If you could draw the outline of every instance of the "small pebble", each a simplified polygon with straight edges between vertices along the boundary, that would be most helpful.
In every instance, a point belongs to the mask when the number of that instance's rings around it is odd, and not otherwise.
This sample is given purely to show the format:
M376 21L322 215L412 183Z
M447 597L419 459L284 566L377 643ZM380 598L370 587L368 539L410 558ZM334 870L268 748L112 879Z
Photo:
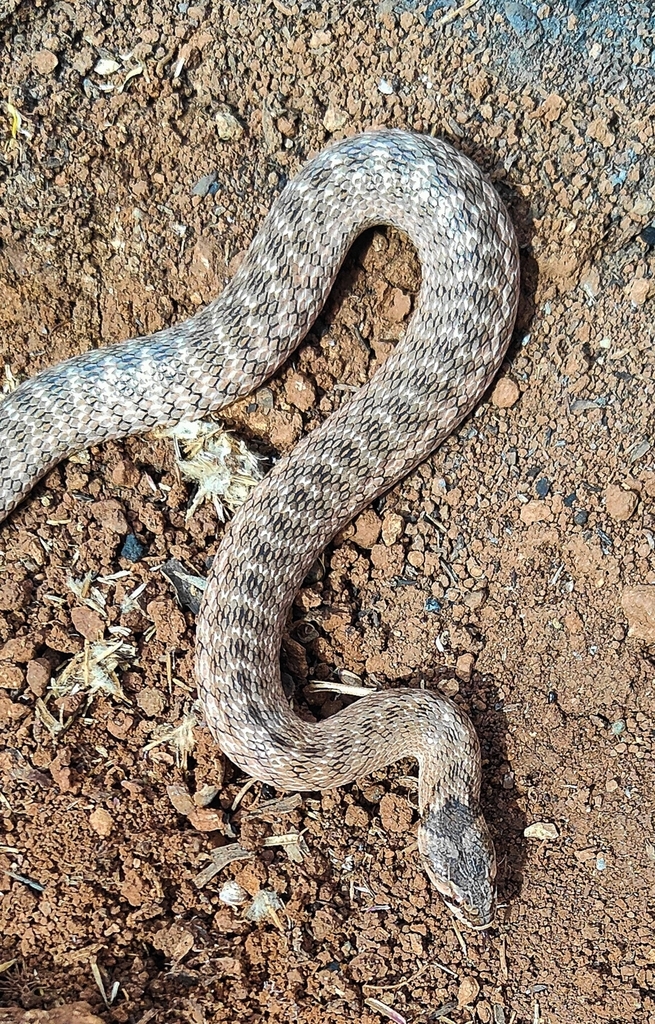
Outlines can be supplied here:
M274 395L270 388L264 387L255 392L256 404L257 408L266 413L270 412L274 407Z
M334 105L330 104L327 109L323 119L323 126L330 134L343 128L348 122L348 115L342 110Z
M365 800L371 803L379 803L382 798L385 794L384 788L378 784L373 784L368 786L364 786L362 789L362 795Z
M186 817L195 811L197 806L194 802L186 786L179 784L171 784L166 787L166 791L170 801L174 808L181 814Z
M551 485L549 480L545 477L538 480L535 485L535 490L539 498L545 498L549 494Z
M527 525L531 525L537 522L541 522L550 518L551 514L548 505L539 500L535 499L528 502L522 506L519 514L521 521Z
M577 510L574 514L573 519L574 523L579 526L583 526L587 523L588 519L588 513L584 510Z
M134 717L122 711L115 711L113 717L107 720L106 727L109 733L116 738L120 740L124 740L134 726Z
M195 196L205 197L209 192L212 185L217 181L217 172L212 171L199 179L194 185L190 193Z
M101 639L104 634L105 626L105 622L99 614L85 606L73 608L71 612L71 620L76 630L87 640L92 641Z
M32 591L32 583L28 580L24 580L19 582L11 581L6 583L0 587L0 611L18 611L26 607L30 602Z
M120 535L124 535L128 533L129 527L122 507L119 501L115 499L107 499L99 501L93 503L90 507L92 513L97 522L107 531Z
M655 644L655 585L640 585L638 586L624 588L621 597L621 604L629 625L628 635L632 638L641 640L651 644Z
M465 653L458 657L455 666L455 672L458 678L464 682L468 682L471 678L475 661L474 655L470 653Z
M564 625L569 633L576 634L583 632L584 625L580 615L576 612L570 612L563 616Z
M345 822L348 827L368 827L370 823L370 818L368 813L362 807L357 804L350 804L346 807L345 818Z
M643 242L650 247L655 246L655 224L651 224L644 228L640 233L640 237Z
M103 808L98 807L89 815L89 823L91 827L97 834L103 838L107 837L110 833L113 827L113 820L110 814Z
M31 691L38 697L42 697L45 693L51 677L51 667L49 661L45 658L38 658L30 661L27 665L27 683Z
M355 530L354 534L351 539L357 545L365 549L371 549L377 542L380 536L381 530L381 521L373 509L367 509L359 515L354 524Z
M651 200L645 194L636 199L632 209L631 216L636 219L646 217L650 214L653 205Z
M505 377L501 377L496 384L491 396L491 400L494 406L500 409L508 409L515 405L521 395L518 386L511 378Z
M126 459L122 459L113 467L111 475L112 483L119 487L133 488L138 485L141 475L139 470L134 463Z
M507 20L515 32L523 41L525 46L529 48L535 44L542 36L542 26L538 17L524 3L506 1L504 7Z
M211 832L224 829L224 816L223 812L204 807L194 807L193 811L189 813L188 820L192 827L201 832Z
M636 278L626 289L627 296L632 303L637 306L641 306L646 302L653 292L653 283L651 279L645 278Z
M381 822L385 831L400 834L404 833L411 824L412 816L412 810L407 800L391 793L387 793L381 800L379 805Z
M393 288L390 293L388 298L385 303L383 314L388 321L395 323L401 323L408 316L411 311L411 296L399 288Z
M130 533L126 537L120 552L120 557L124 558L132 562L138 562L143 556L146 549L144 545L138 540L134 534Z
M43 75L51 74L57 68L59 61L55 53L47 49L44 49L37 52L32 59L32 64L36 71Z
M285 394L287 401L302 412L306 412L316 405L316 392L313 384L306 375L297 371L290 374L285 383Z
M311 36L309 42L310 49L318 49L324 46L329 46L333 38L331 31L321 30L317 30Z
M605 503L608 514L616 521L620 522L629 520L637 507L638 497L634 491L626 490L620 486L611 484L606 487L605 492Z
M282 116L277 119L277 127L281 134L287 138L294 138L297 133L297 127L295 122L286 117Z
M480 991L480 985L474 977L468 976L463 978L458 988L457 1001L459 1009L471 1005L476 999Z
M492 1020L492 1015L493 1013L491 1005L485 999L477 1003L475 1008L479 1019L483 1024L489 1024Z
M206 784L193 794L193 800L197 807L208 807L220 791L220 787L213 784Z
M396 513L387 513L384 517L382 523L381 534L382 540L385 546L389 547L396 543L402 535L405 529L405 522L402 516Z
M463 595L462 600L465 607L472 611L475 611L481 608L485 601L487 595L485 590L476 590Z
M229 108L224 107L217 112L215 116L215 122L219 138L224 141L228 141L239 138L243 133L243 128L241 124Z
M442 605L435 597L431 597L426 600L425 605L425 612L436 613L441 611Z
M23 670L17 665L0 662L0 688L12 690L17 689L22 689L24 678ZM33 690L37 696L42 696L42 693L37 693Z
M143 687L136 696L136 702L140 709L149 717L156 717L160 715L164 709L165 703L164 698L160 691L153 687Z
M533 838L541 840L557 839L559 835L558 830L554 823L541 821L535 822L525 828L523 833L526 838Z

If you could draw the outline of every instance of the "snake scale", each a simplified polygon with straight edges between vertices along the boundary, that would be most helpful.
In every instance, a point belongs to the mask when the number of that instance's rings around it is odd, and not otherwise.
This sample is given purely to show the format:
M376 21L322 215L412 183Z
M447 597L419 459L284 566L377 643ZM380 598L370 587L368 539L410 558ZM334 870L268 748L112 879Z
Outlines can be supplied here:
M328 719L309 723L296 716L280 684L279 649L290 606L309 568L330 539L360 511L427 457L474 407L498 370L511 336L518 302L519 264L514 230L499 196L475 165L443 141L399 130L377 130L339 141L310 160L275 201L236 274L218 298L185 322L143 338L84 353L28 379L0 404L0 520L7 515L45 472L64 457L86 446L218 410L255 389L285 361L310 329L357 234L376 224L392 225L409 235L423 267L420 294L405 334L373 378L278 463L234 516L213 563L197 624L196 676L210 730L224 753L244 771L283 790L318 790L342 785L405 756L419 762L419 850L429 877L457 915L475 926L487 926L494 916L495 852L480 806L480 750L471 722L453 702L427 689L403 688L370 693Z

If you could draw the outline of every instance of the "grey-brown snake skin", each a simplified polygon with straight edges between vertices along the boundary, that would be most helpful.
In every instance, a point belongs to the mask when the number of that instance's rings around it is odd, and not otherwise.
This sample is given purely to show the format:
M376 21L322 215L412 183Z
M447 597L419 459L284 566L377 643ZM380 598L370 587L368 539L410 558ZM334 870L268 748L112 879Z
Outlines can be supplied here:
M233 280L215 301L186 322L149 336L81 355L27 380L0 404L0 519L7 515L49 468L67 455L93 443L200 416L254 390L282 364L309 330L355 237L371 225L392 224L407 234L417 249L422 268L421 294L404 336L374 378L276 464L231 521L213 565L197 625L197 677L210 729L223 752L246 772L283 790L316 790L340 786L407 755L419 761L419 847L430 878L458 914L475 925L488 925L494 914L495 854L479 805L481 753L471 722L452 702L429 690L405 688L372 693L327 720L309 724L297 717L281 689L279 663L281 637L294 596L319 552L348 521L428 456L476 404L499 368L514 325L519 285L518 254L513 228L498 195L472 162L440 140L396 130L381 130L340 141L311 160L276 200Z

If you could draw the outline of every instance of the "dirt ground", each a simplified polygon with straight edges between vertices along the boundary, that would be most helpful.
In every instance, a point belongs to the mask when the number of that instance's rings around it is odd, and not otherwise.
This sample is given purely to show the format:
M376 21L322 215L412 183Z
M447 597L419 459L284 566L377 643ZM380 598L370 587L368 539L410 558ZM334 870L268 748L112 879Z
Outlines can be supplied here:
M214 748L194 700L194 617L159 568L171 557L203 577L223 531L211 503L184 518L194 489L179 479L170 441L150 438L107 443L56 468L0 529L0 1003L33 1011L82 1000L89 1006L56 1019L117 1022L495 1022L654 1022L655 451L652 436L655 366L653 354L655 18L647 4L443 2L324 3L305 0L218 3L4 0L0 4L2 91L0 126L0 367L6 387L71 354L148 332L185 318L221 290L274 198L307 157L332 140L371 126L401 126L446 137L486 169L510 209L522 247L523 295L515 337L497 388L440 451L343 533L319 561L296 601L282 663L300 705L318 716L332 714L346 698L307 689L315 680L440 686L470 711L480 736L484 762L483 801L499 854L499 916L488 935L459 931L416 863L416 765L403 762L339 791L290 799L256 783L232 806L247 779ZM420 268L409 244L381 228L358 241L318 322L290 364L225 419L269 457L289 449L373 371L403 330L420 284ZM123 645L117 676L124 693L56 697L49 680L98 638ZM171 738L193 730L187 763Z

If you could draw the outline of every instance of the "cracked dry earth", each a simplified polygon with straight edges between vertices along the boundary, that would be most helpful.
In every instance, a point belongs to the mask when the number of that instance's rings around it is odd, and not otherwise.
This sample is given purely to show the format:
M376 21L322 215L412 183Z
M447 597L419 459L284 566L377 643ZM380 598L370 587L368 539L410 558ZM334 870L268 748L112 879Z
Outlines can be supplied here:
M179 322L222 289L274 197L307 157L331 140L376 125L408 127L446 137L484 167L508 205L522 246L522 303L514 340L495 389L441 450L340 535L314 566L295 602L282 655L284 678L303 716L331 715L351 697L316 689L316 682L439 687L469 710L480 735L484 762L483 801L499 854L499 916L488 936L459 932L417 865L415 764L402 762L342 790L289 798L248 782L213 746L194 700L192 600L181 606L161 564L176 558L192 576L204 578L224 529L210 501L187 516L195 488L180 478L171 441L152 437L105 444L54 469L0 531L0 1021L225 1022L632 1022L655 1022L654 835L655 456L652 444L653 358L653 16L647 4L445 2L177 4L3 0L0 7L3 84L0 199L0 353L6 387L67 355ZM314 329L290 362L256 394L230 409L226 422L269 460L288 450L370 376L404 330L420 285L420 266L402 236L378 228L357 242ZM70 695L51 685L76 658L86 686L97 654L120 642L117 670L96 694Z

